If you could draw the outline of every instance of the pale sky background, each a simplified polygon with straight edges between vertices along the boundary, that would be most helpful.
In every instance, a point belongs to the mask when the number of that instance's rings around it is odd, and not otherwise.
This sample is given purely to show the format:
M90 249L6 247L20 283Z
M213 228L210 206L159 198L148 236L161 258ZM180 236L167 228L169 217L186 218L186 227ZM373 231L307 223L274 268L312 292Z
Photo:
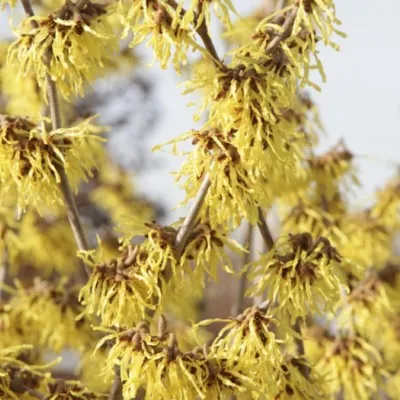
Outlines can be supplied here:
M341 48L340 53L321 47L321 55L329 81L323 87L322 93L311 92L312 96L319 108L328 136L322 141L321 148L325 149L343 137L351 151L361 156L357 161L363 185L363 196L368 196L374 188L383 184L385 180L395 169L395 162L400 163L400 58L399 51L400 25L397 20L400 15L400 0L337 0L337 14L343 23L343 29L348 35L347 39L338 38ZM192 120L194 109L185 105L194 99L181 96L181 88L176 86L181 82L173 70L162 71L156 63L151 70L152 78L156 85L157 107L160 112L160 119L144 150L150 153L152 145L164 142L187 131L196 126ZM163 168L156 168L137 178L137 188L160 201L168 208L174 207L183 197L183 192L174 185L174 180L169 172L178 169L181 159L167 153L162 156ZM244 15L260 4L260 0L233 0L238 10ZM8 22L4 14L0 18L0 33L10 32ZM173 217L184 215L184 210L180 209ZM161 155L148 155L156 160L160 160ZM134 103L129 107L136 107Z

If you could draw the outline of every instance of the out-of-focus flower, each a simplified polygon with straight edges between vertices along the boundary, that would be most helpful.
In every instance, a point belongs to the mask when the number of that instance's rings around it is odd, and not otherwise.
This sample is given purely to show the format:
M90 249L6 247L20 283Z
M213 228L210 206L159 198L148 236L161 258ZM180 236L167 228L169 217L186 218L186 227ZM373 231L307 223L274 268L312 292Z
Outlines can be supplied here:
M384 369L382 357L376 349L369 343L357 335L353 336L340 336L333 341L329 340L325 341L325 351L324 355L315 365L316 370L323 376L325 376L328 387L328 391L332 396L336 396L343 390L345 395L345 399L354 400L366 400L370 399L372 395L377 393L380 382L383 377L387 375Z

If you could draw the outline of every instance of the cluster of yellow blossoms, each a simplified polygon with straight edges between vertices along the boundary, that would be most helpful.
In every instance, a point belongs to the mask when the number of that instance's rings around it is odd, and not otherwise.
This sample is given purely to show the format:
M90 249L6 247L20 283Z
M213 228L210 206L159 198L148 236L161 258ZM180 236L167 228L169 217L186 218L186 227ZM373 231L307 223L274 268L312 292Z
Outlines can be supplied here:
M317 109L303 88L321 89L311 80L316 70L325 81L325 72L319 56L320 44L338 49L333 39L342 34L333 0L294 0L282 2L284 7L268 15L262 12L240 19L231 0L105 0L25 1L20 2L28 16L16 30L17 40L0 45L0 265L5 272L0 285L0 399L90 400L143 398L148 400L247 399L265 400L324 399L366 400L381 396L400 397L400 261L392 249L400 227L400 178L394 177L366 210L352 204L353 188L359 185L355 157L342 141L322 155L315 151L322 129ZM178 73L190 62L192 75L184 85L184 93L199 92L202 99L194 120L205 119L202 126L168 142L176 153L182 140L193 145L176 176L187 194L183 203L194 202L185 220L162 226L150 202L136 195L131 176L106 155L101 134L106 130L93 124L94 117L79 119L73 105L78 95L83 96L91 83L111 71L121 71L129 52L123 42L129 36L130 47L148 43L163 69L171 62ZM238 315L227 318L203 319L211 281L217 281L221 269L240 280L235 307ZM80 381L57 380L53 364L40 366L49 350L58 354L69 348L81 357L74 373ZM258 227L267 248L252 255L252 227L243 246L230 236L242 223ZM231 51L220 58L212 38L213 14L224 29ZM267 211L281 217L280 236L274 240L265 221ZM15 7L18 1L1 1L0 5ZM250 297L254 305L245 309L245 297ZM97 235L99 246L90 249ZM76 202L84 217L81 223ZM200 61L188 54L196 51ZM58 104L57 90L64 99Z
M28 205L33 206L39 210L44 204L49 205L61 202L61 195L57 185L61 183L61 170L65 171L75 190L79 182L90 174L96 164L96 160L101 152L101 131L91 123L92 119L84 121L73 127L47 132L46 127L46 120L39 122L17 116L4 115L0 117L0 139L1 143L0 158L0 180L2 187L2 196L6 196L10 190L16 188L18 195L17 205L23 209ZM82 159L81 154L85 154L85 159Z

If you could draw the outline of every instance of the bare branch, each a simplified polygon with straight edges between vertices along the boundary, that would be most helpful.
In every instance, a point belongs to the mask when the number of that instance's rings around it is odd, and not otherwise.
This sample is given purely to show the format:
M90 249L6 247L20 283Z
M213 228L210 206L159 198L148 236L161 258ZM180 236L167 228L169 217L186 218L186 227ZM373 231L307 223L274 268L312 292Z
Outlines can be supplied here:
M260 232L264 241L268 252L272 247L274 242L268 226L266 222L266 218L261 208L259 208L258 211L258 221L257 225Z

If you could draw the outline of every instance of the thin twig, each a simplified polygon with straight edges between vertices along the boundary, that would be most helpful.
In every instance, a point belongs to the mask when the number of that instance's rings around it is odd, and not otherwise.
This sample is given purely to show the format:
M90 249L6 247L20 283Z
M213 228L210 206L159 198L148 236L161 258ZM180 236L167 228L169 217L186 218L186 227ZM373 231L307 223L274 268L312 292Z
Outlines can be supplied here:
M20 378L15 378L11 380L10 389L14 392L19 394L28 393L33 397L37 398L38 399L46 399L47 395L40 392L35 389L33 389L26 385L24 383Z
M67 212L68 219L76 241L78 249L86 251L89 250L88 242L86 236L76 204L74 196L67 176L65 170L61 167L58 171L60 178L60 189L63 195L65 205ZM49 73L46 74L47 93L50 113L52 124L52 129L55 130L62 128L61 115L56 84L52 79ZM35 16L30 0L21 0L25 13L30 17ZM44 58L46 64L50 65L52 55L50 51L48 51ZM86 271L87 274L90 275L90 271L85 264L81 262ZM33 27L37 27L38 25L36 20L31 21Z
M5 242L3 246L4 246L3 250L1 267L0 276L0 283L2 284L6 284L8 279L9 267L9 255L7 243ZM0 303L5 300L6 300L7 294L3 289L1 285L0 286Z
M205 19L203 22L196 31L202 40L204 44L204 45L213 58L220 63L221 63L217 52L214 44L209 34L208 30Z
M120 374L120 370L119 366L115 366L114 369L114 373L115 375L112 387L108 396L108 400L122 400L122 384Z
M35 16L30 0L21 0L22 5L26 14L30 17L34 17ZM35 28L38 26L36 21L32 21L35 22Z
M244 305L244 297L246 288L247 278L247 273L243 272L239 279L237 292L236 293L236 297L233 308L232 313L234 315L239 315L243 311ZM247 222L245 241L244 246L247 246L248 251L244 255L242 264L244 266L250 262L251 258L251 253L253 230L253 225Z
M175 245L176 253L179 258L183 251L192 228L197 219L199 213L203 204L208 191L211 185L211 181L209 176L205 176L200 187L196 197L184 221L180 227L176 238Z
M47 398L47 395L44 394L34 389L28 388L27 386L26 390L30 395L38 399L43 399L43 400Z
M260 232L267 248L268 252L272 247L274 243L273 239L268 226L266 222L266 218L261 208L259 208L258 211L258 220L257 225Z
M202 40L205 47L210 54L213 58L215 62L222 63L219 57L214 44L210 36L205 18L202 23L197 27L196 31ZM174 0L169 0L169 4L176 10L178 7L178 3ZM196 27L198 24L198 14L195 14L193 21L193 25ZM186 14L186 10L182 8L181 11L181 15Z
M266 48L266 54L271 54L276 48L280 43L282 41L286 39L290 36L292 28L296 18L298 10L298 7L294 6L293 6L292 10L286 18L284 23L282 26L282 32L273 38Z
M276 0L275 9L277 11L285 7L287 3L287 0Z
M303 339L299 337L295 337L295 341L297 352L298 357L303 361L305 361L305 352L304 343ZM302 363L301 363L299 367L299 369L306 378L308 378L311 372L310 368L306 365ZM298 317L293 327L294 331L300 336L302 335L301 325L301 321Z
M77 9L80 10L86 6L89 2L91 0L79 0L76 4Z

